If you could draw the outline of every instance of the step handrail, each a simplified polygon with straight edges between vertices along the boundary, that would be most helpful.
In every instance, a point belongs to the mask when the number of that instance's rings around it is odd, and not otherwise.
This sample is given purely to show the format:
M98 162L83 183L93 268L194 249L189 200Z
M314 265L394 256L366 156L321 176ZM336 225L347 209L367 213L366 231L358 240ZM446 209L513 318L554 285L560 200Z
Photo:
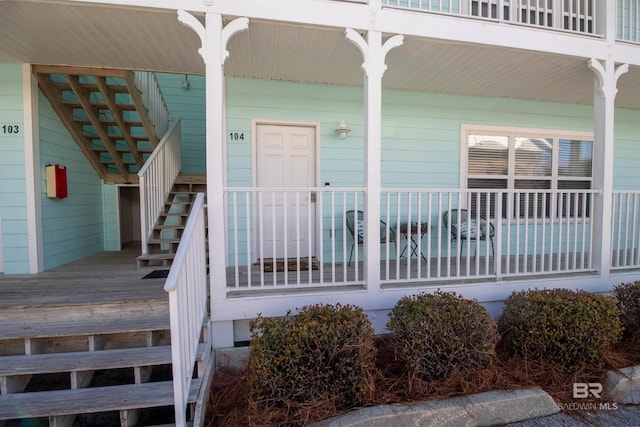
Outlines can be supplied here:
M176 427L186 426L186 411L202 328L208 316L207 303L207 270L204 193L198 193L189 216L187 223L164 287L169 296L172 359L175 417ZM211 351L211 340L207 338L208 351Z
M177 118L138 173L139 178L140 198L141 232L141 247L143 256L148 253L148 242L157 219L162 211L167 198L181 169L181 119Z
M147 108L150 119L155 128L155 137L159 139L165 134L169 126L169 113L168 108L155 74L152 72L137 71L134 73L135 85L141 93L144 105Z

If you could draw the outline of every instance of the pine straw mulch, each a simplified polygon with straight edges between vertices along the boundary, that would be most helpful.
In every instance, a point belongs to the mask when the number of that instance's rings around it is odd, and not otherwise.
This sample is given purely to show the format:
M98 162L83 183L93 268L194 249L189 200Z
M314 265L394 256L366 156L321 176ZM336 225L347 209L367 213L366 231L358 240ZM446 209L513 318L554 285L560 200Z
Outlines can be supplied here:
M497 360L492 366L471 374L458 372L445 379L426 383L418 378L409 378L404 371L402 363L396 360L393 350L385 339L378 339L376 343L378 349L376 363L380 373L376 375L372 399L367 406L441 399L489 391L534 387L541 387L558 403L574 402L572 395L574 382L604 382L606 371L640 364L640 339L621 344L607 354L600 366L589 367L570 375L550 363L506 356L499 348ZM291 406L285 409L261 409L248 398L248 388L244 372L222 369L216 375L211 393L205 427L222 426L305 426L317 421L338 415L347 411L336 409L340 396L326 396L326 399ZM580 417L582 413L565 411L571 415ZM595 402L595 400L581 399L582 403ZM597 402L607 401L606 396Z

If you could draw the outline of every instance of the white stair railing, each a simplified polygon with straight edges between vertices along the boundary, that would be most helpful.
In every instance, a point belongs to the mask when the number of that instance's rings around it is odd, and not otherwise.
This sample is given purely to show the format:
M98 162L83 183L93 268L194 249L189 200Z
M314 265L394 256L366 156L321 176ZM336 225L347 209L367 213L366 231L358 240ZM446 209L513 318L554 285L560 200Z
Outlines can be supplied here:
M181 120L177 119L171 128L163 137L156 148L138 173L139 178L141 211L141 238L142 254L148 254L147 244L153 230L155 223L163 209L166 200L180 171L181 165L181 154L180 150L181 140Z
M175 417L176 427L186 426L186 411L189 393L196 360L196 355L204 322L207 317L207 272L204 193L199 193L196 197L174 260L165 284L165 289L169 297L171 338ZM211 340L207 340L208 351L211 352Z
M169 126L169 113L168 108L156 78L155 73L149 72L138 72L135 72L135 82L136 86L141 93L144 104L148 110L151 121L155 127L156 137L159 139L163 137L167 131Z

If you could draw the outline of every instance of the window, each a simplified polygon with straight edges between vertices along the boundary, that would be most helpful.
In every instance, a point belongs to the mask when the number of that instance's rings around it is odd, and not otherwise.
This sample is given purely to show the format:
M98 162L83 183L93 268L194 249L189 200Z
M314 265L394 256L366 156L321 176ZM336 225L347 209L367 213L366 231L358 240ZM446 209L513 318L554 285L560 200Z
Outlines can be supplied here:
M466 186L470 189L497 189L516 190L502 194L502 216L540 218L575 216L589 215L589 194L579 191L592 189L592 167L593 143L591 135L580 133L551 132L544 130L491 128L463 128L464 155L463 164L466 164ZM485 216L487 211L494 218L496 213L496 192L482 192L471 195L471 213L478 211ZM554 191L552 190L578 190L576 191Z

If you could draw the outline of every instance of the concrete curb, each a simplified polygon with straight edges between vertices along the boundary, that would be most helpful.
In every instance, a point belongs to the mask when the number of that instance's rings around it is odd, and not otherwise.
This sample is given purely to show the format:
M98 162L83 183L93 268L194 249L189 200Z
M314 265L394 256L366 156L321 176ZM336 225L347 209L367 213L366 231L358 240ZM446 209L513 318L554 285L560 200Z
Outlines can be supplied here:
M613 402L624 404L640 404L640 366L633 366L614 371L607 372L605 383L608 396Z
M392 425L396 427L406 427L422 425L442 427L475 426L490 426L510 423L555 414L559 412L558 406L546 392L537 389L519 389L508 391L493 391L466 396L455 397L450 399L429 401L412 404L394 404L358 409L340 416L314 424L318 427L386 427Z

